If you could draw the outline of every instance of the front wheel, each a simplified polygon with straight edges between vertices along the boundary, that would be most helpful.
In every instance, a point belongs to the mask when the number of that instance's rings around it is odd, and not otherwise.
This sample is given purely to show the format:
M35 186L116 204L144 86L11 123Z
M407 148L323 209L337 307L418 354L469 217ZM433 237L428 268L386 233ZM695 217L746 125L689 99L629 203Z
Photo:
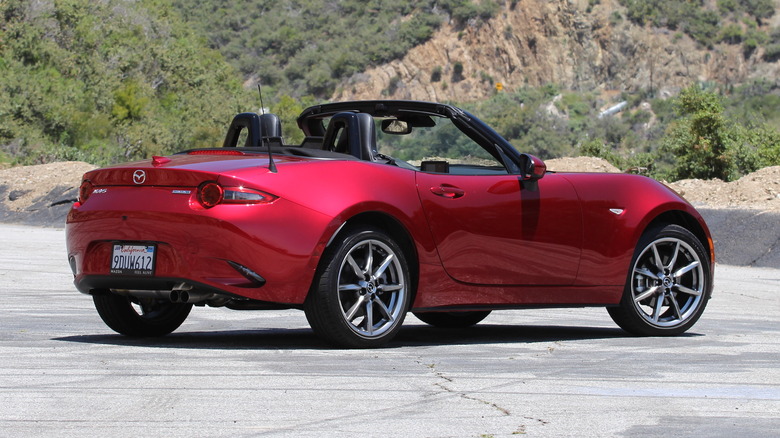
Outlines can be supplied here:
M350 348L364 348L380 346L390 341L401 327L409 305L411 291L409 271L404 253L392 239L381 230L367 226L349 230L339 237L325 253L313 285L304 306L306 317L315 333L335 345Z
M623 329L633 334L643 336L675 335L683 333L695 324L703 312L711 292L712 278L708 253L698 239L688 230L677 225L669 225L650 230L643 235L636 249L620 306L607 308L610 316Z
M100 317L109 327L120 334L136 337L153 337L167 335L179 327L188 316L192 308L192 304L167 302L150 299L138 299L111 293L93 294L93 301Z

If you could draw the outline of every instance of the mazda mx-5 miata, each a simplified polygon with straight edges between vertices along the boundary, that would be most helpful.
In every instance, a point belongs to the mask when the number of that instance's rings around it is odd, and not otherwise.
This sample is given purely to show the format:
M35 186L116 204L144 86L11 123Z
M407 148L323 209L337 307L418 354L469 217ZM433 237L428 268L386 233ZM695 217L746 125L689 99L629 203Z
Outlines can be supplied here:
M551 172L539 158L518 152L499 134L470 113L447 104L406 101L359 101L317 105L304 110L296 122L305 135L301 144L286 144L277 115L242 113L233 119L222 147L186 150L172 155L90 171L84 175L78 199L67 216L67 252L78 290L91 295L98 313L111 329L128 336L161 336L178 329L195 305L245 310L302 308L315 334L341 347L372 347L386 344L397 334L409 310L425 323L440 327L465 327L477 324L497 308L603 306L618 325L634 335L673 335L685 332L699 319L711 294L714 264L713 242L702 216L674 191L647 177L640 175ZM416 156L430 157L411 163L392 156Z

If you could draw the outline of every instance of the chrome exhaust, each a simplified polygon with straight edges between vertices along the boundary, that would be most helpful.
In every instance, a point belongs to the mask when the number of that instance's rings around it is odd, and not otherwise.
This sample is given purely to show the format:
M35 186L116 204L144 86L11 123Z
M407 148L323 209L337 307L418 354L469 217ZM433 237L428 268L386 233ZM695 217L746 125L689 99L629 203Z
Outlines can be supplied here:
M210 292L202 292L195 290L192 285L185 283L180 283L175 286L169 295L171 302L178 303L199 303L217 298L220 295Z

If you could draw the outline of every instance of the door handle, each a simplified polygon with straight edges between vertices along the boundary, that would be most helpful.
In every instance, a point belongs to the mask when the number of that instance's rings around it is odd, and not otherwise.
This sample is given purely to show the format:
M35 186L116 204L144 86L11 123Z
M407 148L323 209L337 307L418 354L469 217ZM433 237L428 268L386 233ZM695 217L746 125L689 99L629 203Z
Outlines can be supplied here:
M451 186L444 185L440 186L435 186L430 188L431 192L436 195L447 198L453 199L461 197L465 195L465 191L459 188Z

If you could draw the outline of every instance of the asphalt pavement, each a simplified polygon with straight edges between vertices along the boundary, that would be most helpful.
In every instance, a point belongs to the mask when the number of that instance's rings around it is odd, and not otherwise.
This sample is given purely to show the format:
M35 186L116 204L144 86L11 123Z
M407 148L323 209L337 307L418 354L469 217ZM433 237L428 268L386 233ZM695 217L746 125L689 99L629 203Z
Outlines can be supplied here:
M231 437L290 436L433 437L594 436L703 437L780 437L780 269L716 266L715 294L699 323L687 335L671 338L633 338L616 327L602 308L497 311L475 328L460 330L434 329L410 316L399 335L386 349L335 351L313 336L301 311L235 311L198 307L174 334L158 339L131 339L114 334L100 320L89 297L75 291L65 255L63 230L0 224L0 436L92 437Z

